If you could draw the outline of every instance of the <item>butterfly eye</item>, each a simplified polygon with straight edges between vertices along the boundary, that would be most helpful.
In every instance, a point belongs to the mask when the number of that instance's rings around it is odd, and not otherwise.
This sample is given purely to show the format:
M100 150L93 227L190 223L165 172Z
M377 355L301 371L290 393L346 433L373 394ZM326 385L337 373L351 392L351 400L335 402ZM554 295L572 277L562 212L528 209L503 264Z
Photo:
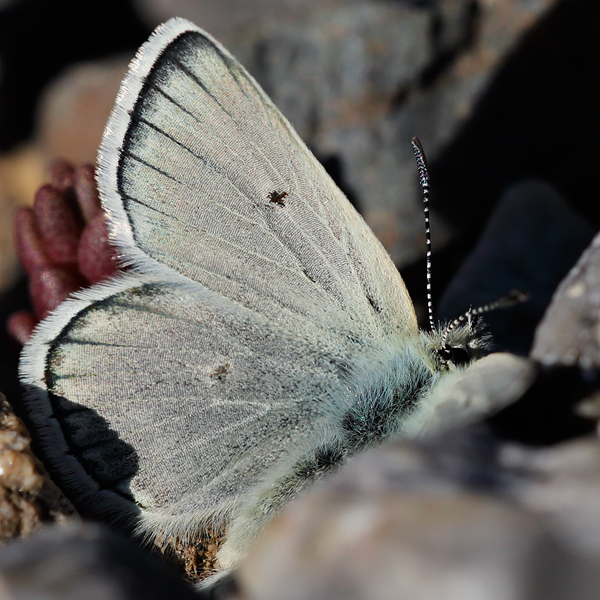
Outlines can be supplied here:
M439 351L439 355L442 361L447 364L451 364L455 366L461 366L469 364L473 358L469 348L461 347L455 347L445 346Z

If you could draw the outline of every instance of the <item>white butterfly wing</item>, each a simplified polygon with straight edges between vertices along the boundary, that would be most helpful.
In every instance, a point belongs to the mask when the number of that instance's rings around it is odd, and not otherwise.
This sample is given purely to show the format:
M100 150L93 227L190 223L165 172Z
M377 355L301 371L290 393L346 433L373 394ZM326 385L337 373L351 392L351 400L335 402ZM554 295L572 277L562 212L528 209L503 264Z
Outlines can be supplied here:
M134 265L162 272L165 265L221 294L272 318L311 320L325 327L345 327L372 336L417 330L414 312L403 282L385 250L282 115L247 72L223 47L188 21L175 18L157 30L136 57L107 126L100 154L99 184L115 236L124 257ZM283 206L268 199L271 192L287 193Z
M123 84L101 147L99 184L112 231L124 259L142 273L99 286L62 305L39 329L24 351L21 372L29 391L28 408L45 450L45 459L70 492L96 514L138 519L148 532L184 535L209 520L234 517L238 509L252 512L248 498L271 477L280 477L308 449L326 445L336 436L331 427L341 410L355 399L348 375L357 364L375 364L381 346L397 347L418 335L414 311L403 282L384 249L287 122L245 70L224 48L189 22L176 18L158 29L138 53ZM287 193L282 202L271 202L273 194Z
M338 366L346 357L340 355L317 330L308 327L303 336L292 335L283 327L200 286L130 275L106 287L86 292L83 299L71 300L45 325L61 332L45 342L43 329L25 355L26 371L43 369L47 393L40 397L41 380L31 381L35 410L31 414L36 428L46 439L50 462L78 502L97 513L125 517L145 512L143 519L185 536L215 518L228 519L237 504L292 447L312 442L315 437L324 442L337 404L347 402L348 393L338 377Z

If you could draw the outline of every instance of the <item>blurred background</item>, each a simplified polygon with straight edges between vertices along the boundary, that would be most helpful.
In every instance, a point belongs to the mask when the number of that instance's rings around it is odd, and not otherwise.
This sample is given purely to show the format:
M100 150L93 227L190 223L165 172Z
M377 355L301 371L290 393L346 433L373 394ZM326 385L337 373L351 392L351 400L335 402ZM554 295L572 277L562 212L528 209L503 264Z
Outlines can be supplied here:
M499 347L527 353L535 327L556 287L599 228L600 216L595 170L599 152L599 80L597 32L600 25L600 4L591 0L111 0L83 4L72 1L0 0L0 318L27 304L27 288L12 250L11 216L15 206L32 204L34 192L47 178L51 162L59 156L77 164L94 162L102 131L129 60L156 25L175 15L189 18L223 42L260 82L383 242L402 273L422 319L425 292L423 216L410 137L419 136L429 157L432 181L432 226L434 250L434 289L438 318L451 318L470 306L492 301L516 286L532 293L532 301L512 313L510 324L495 324ZM1 330L0 389L15 402L18 349Z

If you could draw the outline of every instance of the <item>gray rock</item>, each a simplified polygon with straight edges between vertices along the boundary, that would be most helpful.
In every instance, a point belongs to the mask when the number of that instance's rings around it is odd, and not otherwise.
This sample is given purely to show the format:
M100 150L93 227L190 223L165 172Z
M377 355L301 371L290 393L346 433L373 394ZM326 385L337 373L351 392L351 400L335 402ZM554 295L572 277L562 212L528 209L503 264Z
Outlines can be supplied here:
M600 442L596 439L566 444L551 450L529 449L496 441L481 429L471 428L413 442L394 442L356 458L338 474L289 507L277 518L257 543L236 576L241 590L239 597L248 600L300 600L306 598L449 600L593 600L600 589L600 557L597 527L600 520L598 477L600 470Z
M128 540L112 531L95 524L71 523L67 526L45 528L25 540L11 543L0 550L0 597L21 600L191 600L205 597L201 593L196 592L162 562L155 559Z
M592 243L556 291L551 304L542 322L537 330L531 356L545 365L559 365L566 366L577 365L585 369L600 369L600 234L594 238Z
M534 362L508 353L493 353L476 362L463 374L439 390L435 397L435 405L428 417L426 428L420 431L420 435L433 433L468 425L485 419L521 398L536 378L537 370Z
M579 258L594 236L595 230L566 203L563 197L549 184L541 181L529 180L514 185L506 190L491 216L476 246L446 290L438 308L439 317L449 320L464 312L471 306L480 306L494 301L516 288L530 294L530 299L524 304L486 314L484 318L493 336L495 349L515 352L526 355L530 350L536 326L542 318L556 288Z

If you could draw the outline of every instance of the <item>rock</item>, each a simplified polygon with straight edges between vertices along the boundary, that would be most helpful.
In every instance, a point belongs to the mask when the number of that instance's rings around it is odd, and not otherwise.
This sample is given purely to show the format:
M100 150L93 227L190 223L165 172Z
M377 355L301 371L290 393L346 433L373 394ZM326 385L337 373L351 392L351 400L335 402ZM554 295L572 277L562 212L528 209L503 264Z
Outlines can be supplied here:
M475 598L479 600L592 600L600 587L600 556L596 524L600 522L598 475L600 471L600 442L596 439L570 443L551 450L530 449L500 442L480 427L446 433L416 442L393 442L357 457L330 479L323 482L277 517L252 549L236 576L240 591L238 597L248 600L323 598L361 599L365 598L426 600Z
M518 483L512 486L511 494L514 499L529 510L544 517L549 535L548 546L540 551L538 563L539 575L537 584L538 594L535 598L592 599L598 597L600 553L600 443L597 437L588 436L547 448L508 445L499 453L499 462L505 468L518 475Z
M564 366L576 365L584 369L600 369L600 235L599 233L557 290L542 322L537 330L531 356L545 365Z
M507 350L525 355L529 352L536 327L542 318L556 288L576 262L594 236L594 228L568 205L563 197L547 182L529 180L514 185L507 189L494 210L476 246L465 261L446 290L438 308L438 314L443 319L451 320L472 306L477 307L496 300L515 288L530 294L529 300L521 305L488 313L483 317L492 334L495 350Z
M162 562L156 559L122 536L97 524L83 523L72 523L64 527L45 527L27 539L12 543L0 549L0 597L39 600L189 600L206 598L203 594L196 592Z
M2 394L0 394L0 541L27 536L41 527L43 523L53 522L62 523L75 515L75 510L50 479L40 463L33 454L30 448L31 439L22 421L13 413L12 409Z
M476 362L464 373L440 387L431 397L432 405L431 412L423 414L425 422L424 428L419 430L419 435L427 434L469 425L482 420L508 406L523 396L536 379L537 369L533 361L507 353L493 353ZM424 403L420 412L424 413L426 408ZM404 430L410 435L410 431Z

